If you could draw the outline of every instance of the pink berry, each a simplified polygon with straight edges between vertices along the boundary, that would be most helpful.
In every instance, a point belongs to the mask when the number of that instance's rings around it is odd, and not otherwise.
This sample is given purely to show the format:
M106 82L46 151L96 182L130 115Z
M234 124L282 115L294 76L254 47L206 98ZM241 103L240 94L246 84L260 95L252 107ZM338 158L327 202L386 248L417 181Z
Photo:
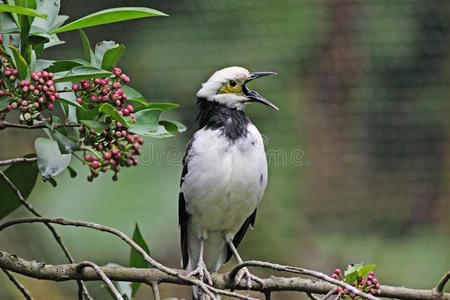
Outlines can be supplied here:
M119 153L117 149L112 149L111 152L113 155L117 155Z
M96 160L94 160L91 165L93 168L98 168L99 166L99 162Z
M120 77L125 83L127 83L131 80L130 79L127 75L123 74L121 74Z
M336 279L338 278L337 274L333 274L332 273L331 278Z
M84 160L89 162L90 161L94 160L93 159L93 157L91 155L87 154L84 156Z
M22 106L27 106L28 105L28 101L27 100L23 100L21 103Z
M338 275L339 273L340 275L341 271L338 267L337 269L335 269L334 273Z
M134 108L133 110L133 106L129 105L127 105L127 107L125 108L127 108L129 112L133 112Z
M105 95L109 93L110 92L110 88L108 87L104 87L101 91L102 94Z
M119 89L121 86L122 85L118 82L114 82L112 85L113 88L115 89Z
M113 73L114 75L119 76L121 75L122 71L121 69L116 67L116 68L113 69Z
M81 98L76 98L76 100L75 101L80 104L84 103L83 102L83 99Z
M72 86L72 90L77 91L80 89L80 85L78 83L74 83Z
M374 276L374 272L372 271L370 271L368 275L373 276Z
M105 152L103 156L104 156L104 158L109 160L111 157L111 153L107 152Z

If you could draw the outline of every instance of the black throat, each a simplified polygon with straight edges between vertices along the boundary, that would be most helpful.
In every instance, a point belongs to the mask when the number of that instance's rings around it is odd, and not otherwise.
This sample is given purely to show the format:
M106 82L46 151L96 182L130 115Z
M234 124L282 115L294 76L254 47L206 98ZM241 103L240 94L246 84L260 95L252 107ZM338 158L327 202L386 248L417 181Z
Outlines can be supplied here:
M214 101L209 101L202 98L198 98L197 104L199 108L199 113L197 119L199 122L199 127L204 128L219 129L226 136L233 141L241 137L245 137L248 132L247 126L250 121L242 110L239 110L234 108L230 108Z

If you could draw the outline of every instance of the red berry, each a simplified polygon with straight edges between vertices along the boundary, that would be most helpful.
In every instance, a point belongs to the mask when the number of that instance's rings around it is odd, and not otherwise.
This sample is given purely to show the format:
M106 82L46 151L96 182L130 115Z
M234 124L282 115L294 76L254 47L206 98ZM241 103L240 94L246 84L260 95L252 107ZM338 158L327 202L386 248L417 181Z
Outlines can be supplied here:
M96 160L94 160L91 165L93 168L98 168L99 166L99 162Z
M370 276L374 276L374 272L372 271L370 271L368 275Z
M104 156L104 158L109 160L111 157L111 153L107 152L105 152L103 156Z
M335 274L333 274L332 273L331 278L336 279L339 277Z
M127 83L131 80L130 79L127 75L123 74L121 74L120 77L125 83Z
M116 67L116 68L113 69L113 73L114 75L119 76L121 75L122 71L121 69Z
M129 112L133 112L134 108L133 110L133 106L129 105L127 105L127 107L125 108L127 108Z
M89 162L90 161L94 160L93 159L93 157L91 155L87 154L84 156L84 160Z
M74 83L72 86L72 90L77 91L80 89L80 85L78 83Z
M337 269L335 269L334 273L338 275L339 273L340 275L341 271L338 267Z
M113 155L117 155L119 153L117 149L112 149L111 152Z
M54 105L52 104L48 104L48 109L52 110L54 107Z
M84 103L83 102L83 99L81 98L76 98L76 100L75 101L80 104Z

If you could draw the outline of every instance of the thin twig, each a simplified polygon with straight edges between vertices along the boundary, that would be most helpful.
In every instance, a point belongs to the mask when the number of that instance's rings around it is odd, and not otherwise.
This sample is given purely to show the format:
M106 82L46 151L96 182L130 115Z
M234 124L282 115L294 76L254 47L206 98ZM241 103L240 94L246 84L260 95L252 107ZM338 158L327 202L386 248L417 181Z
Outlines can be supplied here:
M246 261L234 267L230 273L230 278L234 278L238 271L243 268L249 266L268 268L275 270L288 272L305 275L312 276L342 287L345 288L359 296L373 300L381 300L376 297L363 292L352 286L342 281L337 280L330 277L323 273L316 271L290 266L258 261Z
M84 261L84 262L79 263L77 269L78 272L82 272L84 268L89 267L93 268L105 283L114 295L118 300L123 300L123 298L114 285L111 281L99 267L99 266L93 263L88 261Z
M313 300L319 300L321 299L317 297L310 292L308 292L306 293L309 298Z
M269 291L264 293L265 297L265 300L271 300L271 292Z
M438 293L443 293L444 288L447 282L449 281L450 277L450 271L448 271L439 281L435 288L433 289Z
M0 161L0 166L11 165L17 164L20 163L33 163L37 161L37 157L33 157L31 158L18 158L6 160Z
M27 125L14 123L10 123L6 121L0 121L0 130L7 128L11 128L30 129L35 129L48 128L48 124L46 122L42 122L31 125ZM79 127L80 125L81 124L73 123L64 123L62 124L52 124L51 126L52 128L73 127Z
M37 217L42 217L42 215L35 210L25 199L18 188L14 184L5 174L4 172L0 170L0 175L3 179L8 185L15 194L19 202L30 212ZM45 226L49 229L53 236L55 240L62 250L70 263L74 263L75 262L67 247L63 242L61 237L54 227L50 223L45 223ZM88 300L93 300L89 294L87 288L82 281L77 280L77 284L79 289L79 295L81 290L82 292Z
M256 300L254 298L237 293L215 288L206 284L199 280L185 276L174 270L161 264L152 258L136 243L130 238L122 232L114 228L90 222L71 220L65 220L60 218L56 219L40 217L42 218L25 218L8 221L0 225L0 231L10 226L25 223L34 223L36 222L45 224L50 223L66 226L85 227L111 233L119 237L143 256L143 257L150 265L159 270L172 276L176 277L193 285L197 285L198 286L213 299L217 299L213 294L219 294L247 300Z
M337 289L338 288L336 288L331 290L321 299L324 300L325 300L329 298L329 297L335 293L336 293Z
M17 288L23 295L27 300L33 300L32 296L30 294L22 284L12 275L10 271L4 268L1 268L2 270L6 275L9 279Z
M153 292L154 300L160 300L160 296L158 287L158 283L154 281L152 281L151 284L150 283Z

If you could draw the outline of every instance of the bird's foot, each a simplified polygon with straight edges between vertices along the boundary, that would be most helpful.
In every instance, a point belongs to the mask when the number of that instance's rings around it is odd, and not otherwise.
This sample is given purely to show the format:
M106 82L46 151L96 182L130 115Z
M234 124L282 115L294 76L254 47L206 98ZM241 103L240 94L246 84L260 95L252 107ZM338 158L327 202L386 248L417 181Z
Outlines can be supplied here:
M197 264L197 268L191 272L187 275L189 277L198 276L199 280L203 282L205 277L209 285L213 286L213 282L211 278L210 274L206 267L205 263L203 261L199 261Z
M263 288L264 286L264 281L260 278L250 273L246 267L245 267L238 271L238 272L234 280L234 285L237 286L240 282L243 277L246 277L247 283L247 293L248 295L248 291L252 288L252 280L259 283Z

